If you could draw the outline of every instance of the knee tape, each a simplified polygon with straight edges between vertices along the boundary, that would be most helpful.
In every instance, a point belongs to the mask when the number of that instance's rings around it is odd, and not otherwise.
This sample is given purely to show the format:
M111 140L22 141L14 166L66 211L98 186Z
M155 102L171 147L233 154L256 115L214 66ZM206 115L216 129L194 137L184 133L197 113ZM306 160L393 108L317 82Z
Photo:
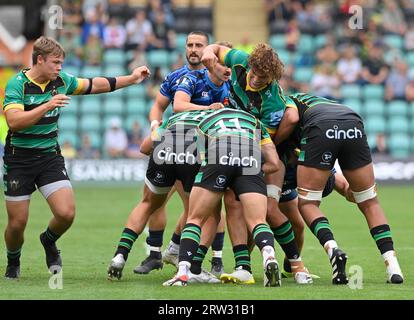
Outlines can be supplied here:
M267 196L274 199L278 202L279 202L281 194L281 188L275 185L268 184L267 187Z
M323 192L322 190L320 191L311 190L303 188L298 187L297 189L298 191L298 197L301 199L312 201L321 201Z
M354 197L356 203L361 203L365 201L376 197L377 195L376 189L376 185L374 184L373 186L368 189L363 191L357 192L352 191L352 193Z

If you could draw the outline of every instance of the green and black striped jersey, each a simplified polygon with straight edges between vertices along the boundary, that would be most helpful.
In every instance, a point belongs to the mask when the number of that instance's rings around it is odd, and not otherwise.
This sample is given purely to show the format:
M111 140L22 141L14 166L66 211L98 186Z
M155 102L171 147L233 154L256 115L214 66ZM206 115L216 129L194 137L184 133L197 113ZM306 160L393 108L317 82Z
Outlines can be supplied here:
M214 112L216 110L193 110L195 111L190 111L177 113L173 115L165 122L159 127L160 131L164 129L171 130L179 126L183 126L186 130L196 128L200 122L205 116Z
M255 141L261 144L272 143L270 136L266 129L260 121L250 113L244 111L224 108L214 112L205 116L198 125L198 133L205 136L209 139L217 140L223 137L229 137L233 136L250 140ZM260 136L257 135L258 131L256 130L260 130Z
M287 107L292 107L297 109L299 114L299 125L303 127L308 124L313 124L327 120L331 120L352 119L356 116L360 119L358 114L350 108L335 101L324 98L303 93L295 93L286 97L287 103Z
M58 77L54 80L42 85L36 83L26 75L27 69L21 71L9 80L6 87L4 105L3 109L6 111L13 108L23 109L25 111L30 111L47 102L55 95L60 94L68 95L77 93L80 91L78 79L76 77L61 71ZM56 152L59 148L57 139L58 133L58 121L61 110L57 108L45 114L36 124L27 128L16 131L9 130L6 140L5 153L12 152L17 148L27 151L34 154L41 152Z

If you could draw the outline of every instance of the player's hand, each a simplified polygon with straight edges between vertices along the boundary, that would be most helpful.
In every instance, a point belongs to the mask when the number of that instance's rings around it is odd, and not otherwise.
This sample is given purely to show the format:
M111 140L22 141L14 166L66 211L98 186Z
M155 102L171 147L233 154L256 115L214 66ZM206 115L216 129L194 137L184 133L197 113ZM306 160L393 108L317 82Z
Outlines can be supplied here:
M209 108L210 109L214 110L218 110L224 108L224 105L221 103L214 103L210 105Z
M138 84L150 76L151 74L150 70L145 66L141 66L139 67L134 69L131 75L132 75L135 84Z
M201 59L201 62L210 70L212 70L218 62L218 59L214 52L209 51L205 50Z
M65 107L69 102L71 98L70 97L63 94L58 94L54 96L53 95L52 99L47 102L47 106L49 111L53 110L58 107Z

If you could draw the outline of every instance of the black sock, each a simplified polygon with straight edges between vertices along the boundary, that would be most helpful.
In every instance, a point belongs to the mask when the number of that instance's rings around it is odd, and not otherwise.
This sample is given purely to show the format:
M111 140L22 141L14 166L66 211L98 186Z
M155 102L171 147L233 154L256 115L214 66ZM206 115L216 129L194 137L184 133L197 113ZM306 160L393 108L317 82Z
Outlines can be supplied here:
M274 241L273 234L271 230L267 224L259 224L254 227L252 232L254 240L260 251L266 246L270 246L274 248Z
M157 247L161 247L163 243L163 236L164 230L154 231L156 230L149 230L149 234L147 238L146 239L146 243L150 246Z
M211 246L212 250L215 251L222 251L224 244L224 239L225 233L223 232L218 232L220 233L216 233L216 235Z
M300 255L295 239L295 238L291 223L287 221L280 226L271 229L277 242L278 242L285 254L288 259L298 259Z
M237 269L240 267L245 270L249 271L251 274L251 264L249 252L248 247L246 244L241 244L243 245L238 245L233 247L233 250L235 262L235 269Z
M122 254L126 262L128 255L132 248L133 244L138 237L138 234L136 233L132 230L128 228L125 228L122 234L116 251L114 257L118 254Z
M320 217L316 219L311 223L310 228L313 233L318 239L321 245L324 246L327 241L334 240L334 237L330 226L327 218L325 217Z
M48 227L44 233L44 243L48 245L52 245L53 244L59 239L61 235L59 235L54 232Z
M383 224L385 225L380 225L373 228L370 231L371 234L376 243L377 246L380 251L381 255L388 251L393 250L394 250L393 242L391 233L390 228L388 224Z
M206 246L200 245L197 250L196 254L193 259L191 263L191 266L190 271L194 274L199 274L201 273L201 269L202 263L207 253L208 249Z
M171 241L176 244L179 245L180 245L180 239L181 235L177 234L174 232L171 238Z
M160 260L161 258L162 260L162 255L160 251L155 251L151 250L149 256L149 257Z
M19 266L20 264L21 248L13 251L11 251L7 250L7 253L8 265Z
M200 226L191 223L185 225L182 231L180 240L179 261L186 261L191 264L192 260L195 255L200 242L201 230Z

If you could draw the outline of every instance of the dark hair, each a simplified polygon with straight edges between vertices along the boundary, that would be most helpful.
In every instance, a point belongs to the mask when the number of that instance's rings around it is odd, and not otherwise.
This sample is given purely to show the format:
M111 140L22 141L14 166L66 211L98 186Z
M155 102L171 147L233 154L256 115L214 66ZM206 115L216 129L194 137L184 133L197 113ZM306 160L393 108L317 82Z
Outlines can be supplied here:
M198 35L203 36L207 39L207 43L209 43L210 42L209 35L206 33L202 31L194 31L190 32L187 36L187 38L186 43L187 41L189 36L192 35Z

